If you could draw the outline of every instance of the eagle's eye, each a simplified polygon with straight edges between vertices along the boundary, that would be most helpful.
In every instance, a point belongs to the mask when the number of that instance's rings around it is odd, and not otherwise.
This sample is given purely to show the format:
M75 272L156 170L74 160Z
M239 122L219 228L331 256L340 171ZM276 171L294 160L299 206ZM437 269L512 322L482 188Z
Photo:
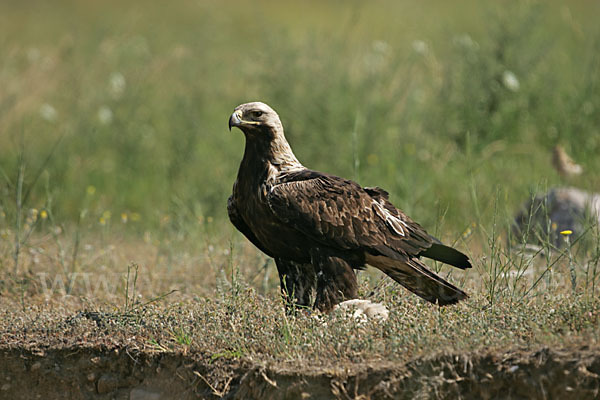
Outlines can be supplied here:
M264 112L260 111L256 110L258 111L253 111L252 110L251 115L253 119L257 119L261 117L263 113Z

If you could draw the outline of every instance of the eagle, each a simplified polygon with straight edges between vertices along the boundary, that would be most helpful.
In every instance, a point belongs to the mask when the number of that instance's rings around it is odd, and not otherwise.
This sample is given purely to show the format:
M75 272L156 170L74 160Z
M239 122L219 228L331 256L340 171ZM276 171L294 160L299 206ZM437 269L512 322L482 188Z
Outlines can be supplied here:
M466 293L428 269L420 258L425 257L463 269L472 267L469 258L458 250L443 244L391 203L388 192L378 187L363 187L351 180L306 168L297 159L284 135L284 130L278 114L269 106L261 102L252 102L237 106L229 119L229 129L238 128L245 134L245 150L227 207L230 221L245 237L264 253L275 260L286 308L305 307L330 312L338 303L358 298L358 285L355 270L365 269L367 264L377 268L413 293L430 302L441 306L454 304L469 297Z

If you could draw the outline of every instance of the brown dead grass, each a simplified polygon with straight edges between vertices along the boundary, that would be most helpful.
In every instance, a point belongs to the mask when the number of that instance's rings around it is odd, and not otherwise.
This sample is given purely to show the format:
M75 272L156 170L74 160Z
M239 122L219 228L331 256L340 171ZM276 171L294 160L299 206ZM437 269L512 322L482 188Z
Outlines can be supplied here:
M32 238L23 253L16 276L11 270L10 241L3 242L3 266L0 283L0 351L12 362L18 353L34 364L49 358L72 368L69 354L78 354L74 360L108 357L105 367L93 366L93 378L82 378L80 388L93 387L96 395L119 392L119 388L135 389L142 383L114 381L98 380L126 357L153 365L165 358L173 360L169 369L191 364L180 384L192 393L209 395L243 393L280 398L312 388L341 398L354 397L352 393L387 393L373 383L375 378L389 381L390 394L414 384L414 392L441 397L468 389L459 378L479 384L487 379L477 363L502 370L504 351L528 360L534 349L546 348L579 351L583 343L592 347L586 352L596 355L600 310L595 297L581 291L571 294L566 264L556 264L552 284L523 299L511 292L510 286L499 288L491 307L481 267L467 273L462 283L472 297L455 307L438 308L422 301L389 280L376 274L364 273L360 276L362 296L384 303L391 311L389 320L382 323L371 321L361 324L343 315L320 315L301 310L294 316L285 315L278 293L278 282L273 264L261 269L267 260L239 238L217 237L202 243L146 241L120 237L114 240L93 234L81 241L75 262L68 260L74 249L70 234L61 235ZM434 377L437 373L452 374L457 364L448 354L464 357L469 377L459 373L454 385ZM427 363L428 372L419 377L405 372ZM532 265L533 276L522 281L520 286L530 285L540 271ZM599 387L597 376L587 383L586 390ZM260 390L243 386L249 378ZM542 374L545 368L538 365L535 374ZM442 367L452 360L453 370ZM437 395L426 390L443 388ZM74 393L73 398L86 398L83 394ZM484 265L484 260L475 260L477 265Z

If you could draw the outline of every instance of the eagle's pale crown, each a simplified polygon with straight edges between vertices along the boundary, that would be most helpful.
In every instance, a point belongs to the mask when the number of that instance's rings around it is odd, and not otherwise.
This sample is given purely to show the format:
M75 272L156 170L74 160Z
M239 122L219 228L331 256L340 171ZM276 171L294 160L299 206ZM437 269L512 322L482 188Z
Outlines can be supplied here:
M283 134L283 128L278 114L270 107L264 103L260 102L251 102L249 103L242 104L236 107L230 118L229 125L230 129L233 127L237 127L242 130L245 134L260 130L263 131L266 129L273 132L275 134Z

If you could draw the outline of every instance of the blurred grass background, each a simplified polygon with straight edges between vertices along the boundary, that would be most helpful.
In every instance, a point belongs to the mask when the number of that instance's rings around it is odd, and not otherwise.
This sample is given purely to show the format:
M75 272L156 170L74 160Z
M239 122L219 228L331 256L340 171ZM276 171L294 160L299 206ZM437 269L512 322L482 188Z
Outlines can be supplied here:
M54 221L101 226L111 221L138 232L167 224L180 233L197 231L191 227L213 221L219 231L230 229L225 207L243 151L243 135L227 132L227 120L235 105L260 99L278 110L296 155L308 167L355 179L365 186L379 185L390 191L393 201L433 233L440 230L455 240L472 223L489 224L497 213L510 216L532 191L562 183L550 166L550 149L560 142L587 171L572 184L598 192L600 136L600 3L593 1L414 2L402 1L345 2L207 1L29 1L3 0L0 9L0 227L13 227L19 168L23 166L26 207L47 211Z

